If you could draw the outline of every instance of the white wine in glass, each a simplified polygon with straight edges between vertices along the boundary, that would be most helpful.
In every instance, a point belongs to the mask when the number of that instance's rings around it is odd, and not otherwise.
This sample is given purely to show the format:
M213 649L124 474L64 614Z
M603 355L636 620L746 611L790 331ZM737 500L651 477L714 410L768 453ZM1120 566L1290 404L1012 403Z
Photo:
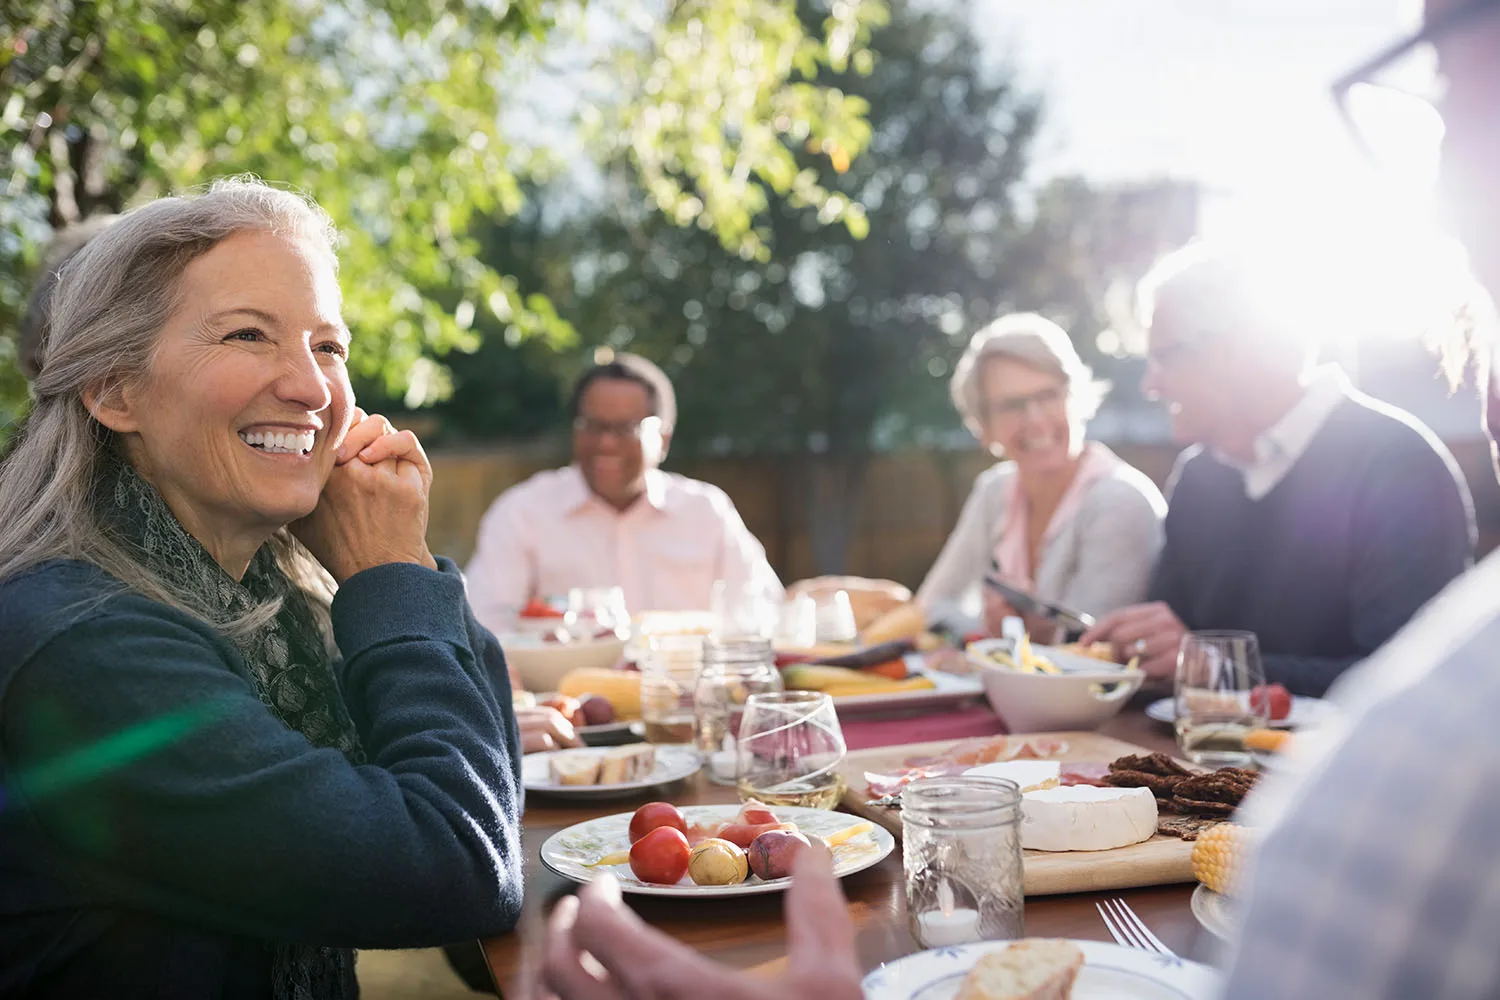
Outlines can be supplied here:
M1251 697L1254 690L1266 683L1256 635L1247 631L1202 631L1185 634L1181 642L1175 682L1175 729L1179 748L1193 762L1209 767L1244 766L1253 760L1244 740L1251 730L1264 727L1267 721L1267 701Z
M842 800L846 785L838 769L847 751L831 697L819 692L787 691L752 694L745 704L737 746L737 788L742 800L756 799L768 805L832 809Z

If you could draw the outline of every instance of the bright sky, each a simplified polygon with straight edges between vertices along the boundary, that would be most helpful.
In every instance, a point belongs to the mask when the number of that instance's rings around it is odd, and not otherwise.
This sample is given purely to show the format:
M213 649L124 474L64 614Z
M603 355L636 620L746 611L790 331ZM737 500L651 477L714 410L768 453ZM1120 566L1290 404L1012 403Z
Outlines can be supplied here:
M1410 0L972 0L975 29L997 55L1009 54L1022 70L1023 80L1045 91L1051 118L1039 150L1038 175L1073 172L1101 180L1168 175L1205 181L1210 187L1257 198L1271 190L1299 189L1307 193L1344 187L1350 173L1364 169L1337 116L1329 92L1330 82L1406 30Z

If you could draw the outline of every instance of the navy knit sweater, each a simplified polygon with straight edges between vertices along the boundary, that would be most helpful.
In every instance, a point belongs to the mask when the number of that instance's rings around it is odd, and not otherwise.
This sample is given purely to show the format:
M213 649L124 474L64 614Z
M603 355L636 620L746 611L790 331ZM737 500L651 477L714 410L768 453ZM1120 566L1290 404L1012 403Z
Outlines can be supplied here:
M431 946L510 930L521 908L519 741L499 647L468 611L462 578L446 559L438 572L407 563L375 567L345 581L332 606L342 690L370 763L355 767L334 749L315 749L259 702L235 647L202 622L128 591L88 564L52 561L0 585L0 997L265 998L270 990L267 941L375 948Z
M1189 629L1247 629L1258 634L1268 679L1303 695L1322 695L1340 673L1387 641L1430 599L1471 564L1475 535L1471 497L1450 453L1424 426L1403 412L1356 393L1338 405L1294 467L1270 493L1257 501L1247 498L1242 474L1200 448L1190 449L1179 460L1170 484L1165 543L1151 587L1152 599L1165 601Z

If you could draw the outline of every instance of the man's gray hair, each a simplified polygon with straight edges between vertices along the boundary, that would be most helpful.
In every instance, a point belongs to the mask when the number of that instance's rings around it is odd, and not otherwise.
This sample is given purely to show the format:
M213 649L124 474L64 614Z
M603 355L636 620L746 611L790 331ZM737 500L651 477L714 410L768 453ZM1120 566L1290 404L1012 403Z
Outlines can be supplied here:
M1063 379L1067 392L1069 414L1075 419L1085 421L1094 417L1110 385L1094 378L1092 371L1081 359L1066 332L1053 321L1034 313L1016 313L1000 317L974 334L956 366L950 385L951 398L964 423L977 437L982 436L985 401L983 397L982 374L985 361L997 358L1008 358Z
M1253 338L1253 343L1271 350L1305 354L1315 349L1337 316L1331 311L1341 290L1292 252L1277 254L1236 245L1195 241L1159 260L1137 286L1138 320L1149 330L1163 304L1170 303L1175 328L1183 341L1196 341L1226 338Z

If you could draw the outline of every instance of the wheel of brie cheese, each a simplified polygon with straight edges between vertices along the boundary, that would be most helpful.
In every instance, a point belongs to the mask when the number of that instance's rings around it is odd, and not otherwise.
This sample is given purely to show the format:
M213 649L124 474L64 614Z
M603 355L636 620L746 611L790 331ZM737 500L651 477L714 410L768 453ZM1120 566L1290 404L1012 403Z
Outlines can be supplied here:
M1158 813L1155 797L1148 788L1103 788L1086 785L1055 787L1029 792L1023 796L1020 833L1022 849L1046 851L1103 851L1126 846L1148 840L1156 833Z

